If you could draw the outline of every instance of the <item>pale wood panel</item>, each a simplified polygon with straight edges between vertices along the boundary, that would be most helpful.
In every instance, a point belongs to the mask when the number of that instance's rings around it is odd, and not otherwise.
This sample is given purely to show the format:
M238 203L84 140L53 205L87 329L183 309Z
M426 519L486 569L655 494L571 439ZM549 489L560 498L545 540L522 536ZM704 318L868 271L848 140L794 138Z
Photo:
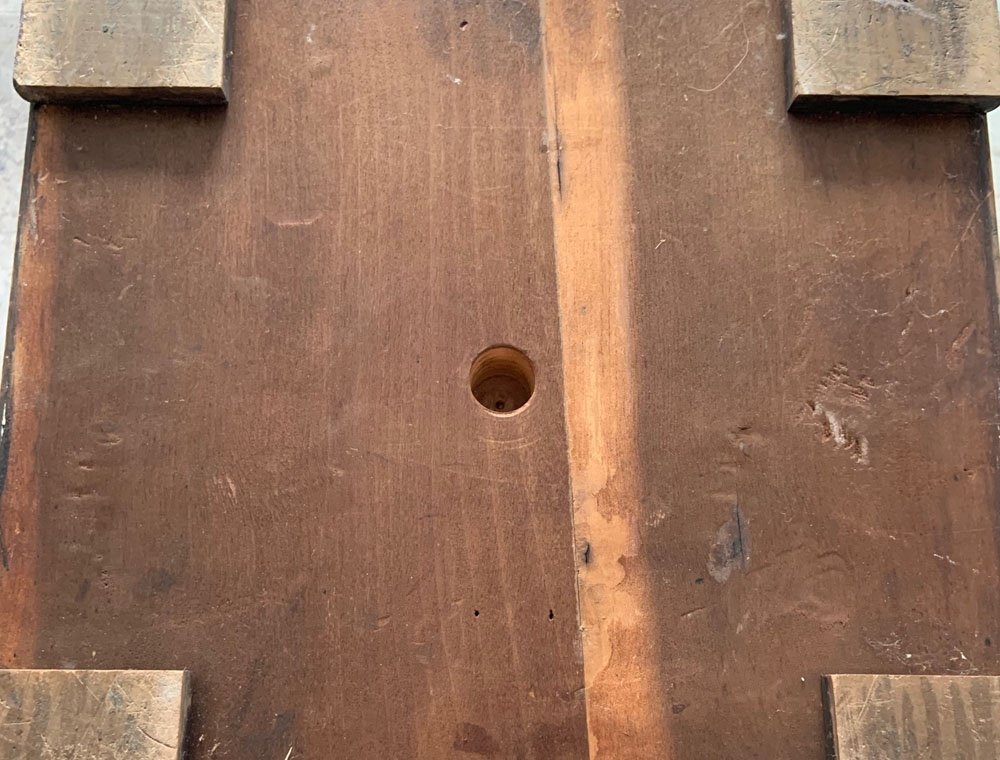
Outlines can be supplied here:
M922 758L928 760L994 760L1000 756L1000 676L829 675L824 678L824 701L826 706L831 757L835 760L901 760L905 758Z
M0 757L4 760L42 760L60 758L79 758L83 760L178 760L181 756L190 695L188 674L182 671L14 670L0 670Z
M785 0L790 108L798 110L853 107L864 108L946 110L989 110L1000 104L1000 24L995 0Z
M122 101L225 102L229 88L229 54L230 0L102 0L82 2L75 0L24 0L14 73L15 88L28 100L50 102L73 101Z

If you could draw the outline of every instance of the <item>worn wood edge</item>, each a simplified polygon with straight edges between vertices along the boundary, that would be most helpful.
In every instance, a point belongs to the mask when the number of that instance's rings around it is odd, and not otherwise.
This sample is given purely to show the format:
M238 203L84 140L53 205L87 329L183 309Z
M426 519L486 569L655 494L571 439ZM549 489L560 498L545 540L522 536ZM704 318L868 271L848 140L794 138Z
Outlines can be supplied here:
M185 747L187 738L187 728L189 719L192 700L191 689L191 672L186 669L179 671L154 671L159 673L168 672L173 672L180 673L181 683L181 702L178 719L179 721L177 734L178 738L177 749L178 758L182 758L186 757Z
M995 680L1000 679L1000 675L987 673L866 673L843 672L845 673L828 673L821 676L822 680L830 684L831 688L836 688L838 679L873 679L882 678L915 681L929 680L948 681Z
M178 718L179 722L177 735L178 739L177 750L178 758L182 758L186 756L185 748L187 736L187 727L189 719L192 700L191 689L191 672L186 669L179 671L154 671L159 673L170 672L180 674L181 682L181 704Z
M632 172L629 153L621 34L606 6L596 0L544 0L540 1L554 235L558 289L566 425L578 591L578 612L582 638L589 757L593 760L621 760L671 756L660 664L656 656L653 598L648 576L641 570L638 453L632 299L634 291L634 234L631 222ZM592 24L582 29L569 21L584 5ZM603 224L592 223L598 210Z
M233 71L233 61L235 54L235 32L236 22L234 6L238 0L226 0L224 19L223 60L220 89L223 104L228 104L231 95Z
M188 688L190 679L190 671L186 669L123 668L2 668L3 671L9 674L15 674L19 673L37 675L51 674L70 675L85 673L92 674L101 674L124 673L140 676L144 675L148 676L155 675L169 676L171 675L180 677L182 681L182 688Z
M151 105L213 105L218 106L227 104L229 98L228 83L221 86L177 88L146 87L130 88L105 88L83 89L54 86L26 84L14 79L14 90L25 100L32 103L49 104L128 105L146 106Z
M858 113L865 112L894 114L905 113L984 113L1000 107L1000 94L971 95L899 96L874 95L870 96L838 96L795 91L793 83L790 87L787 109L792 113L827 113L831 112Z
M11 403L13 382L12 369L18 319L19 291L17 285L21 271L24 249L23 238L32 182L32 164L37 132L37 112L35 108L30 108L23 158L17 229L14 246L11 284L9 293L2 373L0 377L0 569L9 571L10 567L4 532L2 499L6 485L11 442L13 411Z
M821 695L824 729L824 747L827 760L837 760L839 749L837 745L837 732L836 717L834 708L833 681L829 675L821 675Z
M55 212L54 204L46 204L45 190L36 162L41 153L40 146L52 138L45 126L44 113L34 105L29 116L14 262L12 274L2 384L2 416L0 428L0 571L0 595L4 600L4 614L0 616L0 667L14 664L36 636L38 600L31 594L37 572L37 551L38 487L34 451L39 432L38 399L44 396L48 387L52 332L46 300L55 280L55 263L40 256L39 215L52 216ZM26 301L22 297L21 282L30 283L39 295Z
M784 43L783 47L784 79L785 83L786 109L790 110L796 94L797 84L795 76L794 53L794 34L792 18L791 0L781 0L780 5L781 29L780 33Z

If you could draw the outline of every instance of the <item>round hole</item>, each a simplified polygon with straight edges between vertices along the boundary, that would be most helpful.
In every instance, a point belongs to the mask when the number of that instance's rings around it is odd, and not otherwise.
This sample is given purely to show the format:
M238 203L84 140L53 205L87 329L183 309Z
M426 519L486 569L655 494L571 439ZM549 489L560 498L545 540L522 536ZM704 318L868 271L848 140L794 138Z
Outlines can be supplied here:
M523 352L508 346L496 346L483 351L473 362L470 373L470 386L473 395L482 406L495 415L509 415L523 407L532 397L535 387L535 373L533 364Z

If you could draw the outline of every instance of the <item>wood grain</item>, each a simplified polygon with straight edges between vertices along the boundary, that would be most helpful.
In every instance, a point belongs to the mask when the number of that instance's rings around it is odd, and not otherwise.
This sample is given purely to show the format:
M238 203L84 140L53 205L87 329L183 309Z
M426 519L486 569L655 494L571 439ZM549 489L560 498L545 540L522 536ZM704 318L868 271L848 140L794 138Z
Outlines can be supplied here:
M40 435L39 422L47 394L54 337L49 305L57 269L55 261L44 253L49 230L58 222L58 209L48 201L50 187L38 182L45 152L57 149L51 142L57 136L32 114L29 120L29 150L25 168L17 253L14 264L2 388L3 437L0 441L0 557L0 588L5 614L0 615L0 664L6 667L25 667L29 662L29 643L37 633L37 602L35 585L39 536L39 474L34 466L33 452ZM20 410L15 424L14 408Z
M903 676L881 675L829 675L823 679L831 757L835 760L890 760L896 758L926 758L930 760L990 760L1000 756L1000 676Z
M634 0L495 3L377 0L346 5L246 1L236 15L236 78L229 111L38 107L22 233L6 431L9 449L0 521L10 552L1 601L18 600L0 643L19 666L191 667L198 677L191 758L320 757L333 746L349 757L744 758L819 760L825 751L819 677L828 672L1000 673L997 514L996 307L992 205L981 116L803 117L786 114L780 2L656 4ZM524 350L535 377L533 398L513 415L491 415L469 389L474 360L495 345Z
M824 754L819 682L822 673L1000 674L997 497L997 447L995 238L985 119L975 115L797 116L784 111L780 3L708 1L698 7L619 0L632 179L635 276L633 345L639 490L638 559L622 559L628 578L641 574L653 595L649 625L655 639L674 758L821 760Z
M792 110L857 109L915 110L990 110L1000 105L1000 25L996 3L991 0L786 0L788 103Z
M7 760L44 760L69 757L85 760L180 760L189 703L189 675L182 671L5 670L0 670L0 756Z
M559 286L568 451L574 506L573 512L591 758L669 758L669 744L660 693L662 681L651 622L651 592L645 574L628 573L629 565L641 562L638 539L641 502L636 431L636 389L633 347L634 231L629 219L633 193L623 94L621 32L604 3L585 0L549 0L543 21L546 45L552 197ZM585 13L590 23L577 23Z
M436 758L489 753L540 759L586 757L586 734L565 436L539 16L534 8L416 3L297 3L243 2L236 20L238 79L227 111L41 107L37 131L54 137L35 144L28 206L46 210L38 241L22 226L22 264L52 271L50 291L41 279L18 278L19 299L51 324L52 345L17 346L13 356L11 448L2 520L7 537L20 503L34 522L34 552L11 556L11 573L27 574L32 625L13 620L10 647L22 667L189 667L199 680L190 726L192 760L261 757L376 757ZM537 368L533 399L516 414L501 418L482 409L469 388L470 367L484 347L509 344L523 350ZM33 365L42 368L43 386L22 379Z
M72 0L23 0L21 24L14 69L14 87L26 100L44 102L105 101L128 102L224 103L228 97L230 76L230 0L190 0L167 2L160 0L102 0L83 2Z

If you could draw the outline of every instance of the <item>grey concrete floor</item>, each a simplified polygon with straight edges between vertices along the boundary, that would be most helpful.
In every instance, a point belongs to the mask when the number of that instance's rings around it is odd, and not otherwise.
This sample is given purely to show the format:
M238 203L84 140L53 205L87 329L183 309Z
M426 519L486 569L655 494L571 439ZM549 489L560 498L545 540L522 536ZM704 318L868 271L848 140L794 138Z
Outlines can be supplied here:
M28 113L28 107L15 93L12 86L12 66L17 33L21 0L0 0L0 343L5 335L11 273L14 253ZM1000 108L990 116L990 124L995 185L997 185L997 171L1000 166Z
M16 95L11 84L13 57L19 21L20 0L0 0L0 343L5 335L12 266L14 253L28 114L28 106Z

